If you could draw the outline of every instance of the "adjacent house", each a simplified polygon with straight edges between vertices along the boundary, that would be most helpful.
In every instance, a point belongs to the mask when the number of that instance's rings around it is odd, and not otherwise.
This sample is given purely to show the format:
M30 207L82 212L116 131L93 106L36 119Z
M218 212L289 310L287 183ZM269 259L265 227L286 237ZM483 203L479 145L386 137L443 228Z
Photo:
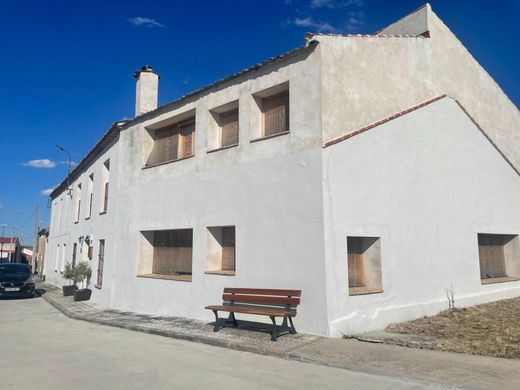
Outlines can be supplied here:
M22 248L21 243L18 237L0 237L0 262L10 262L17 263L21 261L22 257Z
M305 45L233 75L157 108L158 75L148 65L136 72L136 118L115 123L64 181L51 193L52 211L44 271L47 281L60 285L65 264L89 261L93 271L93 301L113 308L151 314L213 320L203 306L219 302L223 287L287 288L303 290L296 326L302 331L331 336L383 328L386 324L432 314L447 308L446 289L452 289L459 307L520 295L520 115L517 108L427 5L373 35L306 34Z

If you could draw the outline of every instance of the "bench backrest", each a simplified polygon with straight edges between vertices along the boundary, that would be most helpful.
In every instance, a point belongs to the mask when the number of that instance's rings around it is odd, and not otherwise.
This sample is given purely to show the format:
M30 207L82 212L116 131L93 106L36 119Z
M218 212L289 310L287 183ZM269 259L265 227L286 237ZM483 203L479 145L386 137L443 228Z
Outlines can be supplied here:
M258 305L265 306L282 307L293 310L295 311L296 307L300 302L301 290L266 289L238 288L225 288L222 297L224 304L234 305L235 304L245 304L254 306Z

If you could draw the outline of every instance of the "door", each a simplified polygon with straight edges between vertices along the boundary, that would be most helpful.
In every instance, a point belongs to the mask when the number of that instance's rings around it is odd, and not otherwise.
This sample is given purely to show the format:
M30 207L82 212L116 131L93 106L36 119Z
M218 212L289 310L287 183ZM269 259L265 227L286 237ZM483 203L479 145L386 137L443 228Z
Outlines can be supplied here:
M102 286L103 275L104 261L104 256L105 240L99 240L98 264L97 279L97 286L100 287Z

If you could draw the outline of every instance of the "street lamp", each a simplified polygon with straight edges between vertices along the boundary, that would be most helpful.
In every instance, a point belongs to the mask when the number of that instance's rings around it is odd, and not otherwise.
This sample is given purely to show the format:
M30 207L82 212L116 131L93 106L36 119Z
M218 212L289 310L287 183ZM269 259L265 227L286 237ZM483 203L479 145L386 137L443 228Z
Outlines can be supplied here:
M3 258L3 245L4 231L7 226L7 224L4 224L0 225L2 228L2 230L0 244L0 258Z
M69 183L70 178L70 174L71 162L72 160L70 152L67 151L67 150L60 146L56 144L54 145L60 150L67 154L68 158L68 165L67 184L67 189L68 195L72 197L72 190L70 187L70 181Z

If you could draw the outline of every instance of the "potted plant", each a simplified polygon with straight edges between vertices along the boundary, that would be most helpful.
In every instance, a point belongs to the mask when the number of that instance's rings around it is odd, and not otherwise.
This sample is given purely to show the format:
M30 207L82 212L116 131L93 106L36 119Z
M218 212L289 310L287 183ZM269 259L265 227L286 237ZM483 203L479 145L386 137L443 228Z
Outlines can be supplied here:
M89 300L91 296L92 290L88 288L90 281L91 275L92 273L90 265L88 262L80 262L75 268L76 276L77 280L81 282L84 288L76 290L73 295L74 301L78 301Z
M75 268L73 268L69 262L65 266L64 270L63 275L64 278L69 280L73 284L62 286L63 294L63 296L72 296L77 289L78 289Z

